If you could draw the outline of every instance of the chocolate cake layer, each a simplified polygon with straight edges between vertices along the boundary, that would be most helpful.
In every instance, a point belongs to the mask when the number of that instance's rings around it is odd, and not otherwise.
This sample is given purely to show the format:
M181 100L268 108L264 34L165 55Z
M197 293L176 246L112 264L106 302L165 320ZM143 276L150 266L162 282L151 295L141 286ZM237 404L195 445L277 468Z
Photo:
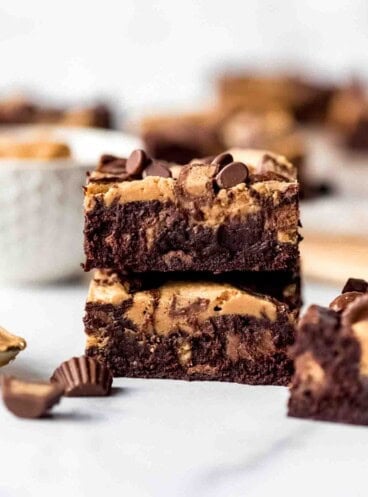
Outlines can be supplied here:
M368 284L362 285L360 280L351 280L348 290L338 297L326 308L315 305L311 306L300 321L292 354L295 360L295 373L291 387L289 403L289 415L304 418L368 425Z
M235 271L287 270L295 267L299 256L298 244L299 240L298 228L299 218L298 198L299 190L295 169L284 157L262 151L233 149L231 158L235 164L240 161L247 166L226 166L219 172L220 166L214 162L210 163L200 160L183 167L162 162L143 170L143 179L127 173L125 159L111 159L110 170L104 165L104 169L91 174L85 193L85 236L86 270L94 268L113 268L122 272L171 271L209 271L215 273ZM241 178L232 177L230 184L221 182L227 169L243 167L248 174ZM147 169L151 175L145 175Z
M107 364L116 376L197 380L216 380L255 384L288 385L293 369L287 350L294 340L294 326L300 303L298 276L294 274L282 275L283 283L277 288L277 272L270 286L273 294L278 294L283 301L266 294L257 293L249 289L255 284L254 275L246 273L242 274L242 282L236 285L217 278L212 281L199 280L193 276L192 281L173 280L159 281L150 284L138 277L132 278L123 277L109 271L97 271L91 285L86 307L85 324L87 339L86 354Z

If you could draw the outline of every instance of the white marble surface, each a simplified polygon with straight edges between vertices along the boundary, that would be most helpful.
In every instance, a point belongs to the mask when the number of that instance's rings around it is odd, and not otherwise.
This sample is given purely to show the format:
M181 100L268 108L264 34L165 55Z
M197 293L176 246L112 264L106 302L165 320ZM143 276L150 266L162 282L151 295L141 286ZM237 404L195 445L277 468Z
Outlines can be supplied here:
M232 384L118 379L114 384L114 395L106 399L65 399L55 410L54 418L34 421L18 420L0 405L0 496L66 496L79 497L100 495L134 497L227 497L314 496L355 497L367 495L368 429L364 428L288 419L285 415L288 390L278 387L252 387ZM86 290L86 285L62 285L36 288L0 288L1 324L28 339L28 349L4 371L22 376L47 377L61 360L82 353L84 340L81 321ZM327 303L336 293L336 289L309 285L306 290L306 302Z

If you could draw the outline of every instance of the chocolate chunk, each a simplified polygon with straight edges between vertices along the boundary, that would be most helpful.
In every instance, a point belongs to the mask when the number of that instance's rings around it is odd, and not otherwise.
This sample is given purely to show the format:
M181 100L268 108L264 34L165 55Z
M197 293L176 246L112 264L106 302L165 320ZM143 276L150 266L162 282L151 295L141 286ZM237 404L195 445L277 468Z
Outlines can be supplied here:
M212 161L212 163L217 164L220 166L224 166L233 162L233 156L229 153L224 153L217 155Z
M336 312L340 312L344 311L347 306L357 298L363 295L361 292L352 291L350 292L346 292L342 294L337 297L330 303L329 307Z
M349 278L346 283L342 291L342 293L351 292L359 292L364 293L368 292L368 282L362 279L354 278Z
M216 182L220 188L230 188L236 186L237 184L245 182L247 180L249 172L247 166L240 162L232 162L224 167L216 176Z
M133 176L139 176L143 172L144 168L148 165L150 161L146 154L143 150L138 149L133 151L129 157L126 162L126 169L128 173Z
M167 166L167 162L160 161L154 160L156 161L153 161L144 169L143 174L143 178L147 177L148 176L157 176L167 178L171 177L171 173Z
M117 157L110 155L106 154L101 156L99 164L97 168L97 171L106 173L111 174L120 174L126 171L126 159Z
M110 395L113 378L109 369L99 362L92 358L82 356L78 358L75 357L64 362L56 369L51 378L52 383L56 382L62 385L66 396L73 397L98 396L105 396Z
M3 400L7 408L15 415L22 418L39 418L45 415L54 405L58 403L63 394L64 388L58 383L53 384L49 383L33 382L28 382L19 380L13 377L3 376L1 380L1 385Z

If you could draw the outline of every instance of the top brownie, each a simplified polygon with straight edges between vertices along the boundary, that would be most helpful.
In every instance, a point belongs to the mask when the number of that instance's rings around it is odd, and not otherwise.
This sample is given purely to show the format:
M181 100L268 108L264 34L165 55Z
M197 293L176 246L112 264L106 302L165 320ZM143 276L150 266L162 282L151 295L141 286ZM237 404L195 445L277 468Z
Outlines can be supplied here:
M85 235L86 271L95 268L110 268L124 273L155 271L167 272L176 271L208 271L214 273L233 271L251 271L292 269L297 265L299 256L298 246L299 238L298 229L299 219L298 198L299 190L295 169L284 157L258 150L236 149L218 156L195 160L184 166L150 159L143 151L134 151L128 159L122 159L111 156L103 156L96 171L90 175L85 192Z

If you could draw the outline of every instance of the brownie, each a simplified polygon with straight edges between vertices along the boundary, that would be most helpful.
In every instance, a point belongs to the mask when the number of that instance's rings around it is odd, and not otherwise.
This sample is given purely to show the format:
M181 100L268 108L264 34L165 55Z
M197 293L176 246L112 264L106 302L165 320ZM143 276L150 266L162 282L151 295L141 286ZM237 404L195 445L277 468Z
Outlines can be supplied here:
M282 109L291 113L297 121L304 123L317 122L324 122L329 104L336 88L331 84L327 84L300 77L282 74L270 75L241 72L224 74L218 81L218 92L221 105L226 108L241 108L254 111L263 112Z
M78 126L108 128L112 128L112 113L106 104L96 104L91 106L71 107L53 107L40 105L33 101L22 98L14 99L4 100L0 101L0 125L27 124L55 124L63 126L67 125Z
M261 113L240 108L231 110L221 109L216 109L194 113L149 117L142 120L141 127L141 135L145 149L149 155L158 159L181 164L186 164L195 158L216 155L227 148L255 148L271 150L286 157L297 169L302 196L307 196L311 190L305 168L306 149L303 135L298 131L293 116L285 110L273 110Z
M223 116L215 112L191 113L187 113L176 115L166 115L151 117L146 117L141 124L141 135L145 149L149 155L157 159L183 164L189 163L193 158L219 154L226 148L221 141L219 129Z
M116 376L194 380L215 380L254 384L288 385L294 367L287 351L294 339L294 326L300 306L300 294L299 275L297 271L282 274L277 272L262 274L247 273L214 277L210 275L187 274L145 275L124 276L109 270L97 270L91 284L86 306L85 329L87 336L86 354L106 364Z
M199 159L190 164L183 166L151 160L143 151L135 151L128 160L107 156L103 157L98 170L91 174L85 192L85 235L86 271L95 268L112 268L120 272L147 272L208 271L214 273L233 271L248 271L289 270L294 268L299 258L299 210L298 205L299 189L295 169L284 157L260 150L237 149L213 159Z
M304 418L368 425L368 283L362 280L351 279L344 288L343 293L331 302L329 308L313 305L307 311L298 325L295 344L291 351L295 362L295 373L290 390L289 415Z

